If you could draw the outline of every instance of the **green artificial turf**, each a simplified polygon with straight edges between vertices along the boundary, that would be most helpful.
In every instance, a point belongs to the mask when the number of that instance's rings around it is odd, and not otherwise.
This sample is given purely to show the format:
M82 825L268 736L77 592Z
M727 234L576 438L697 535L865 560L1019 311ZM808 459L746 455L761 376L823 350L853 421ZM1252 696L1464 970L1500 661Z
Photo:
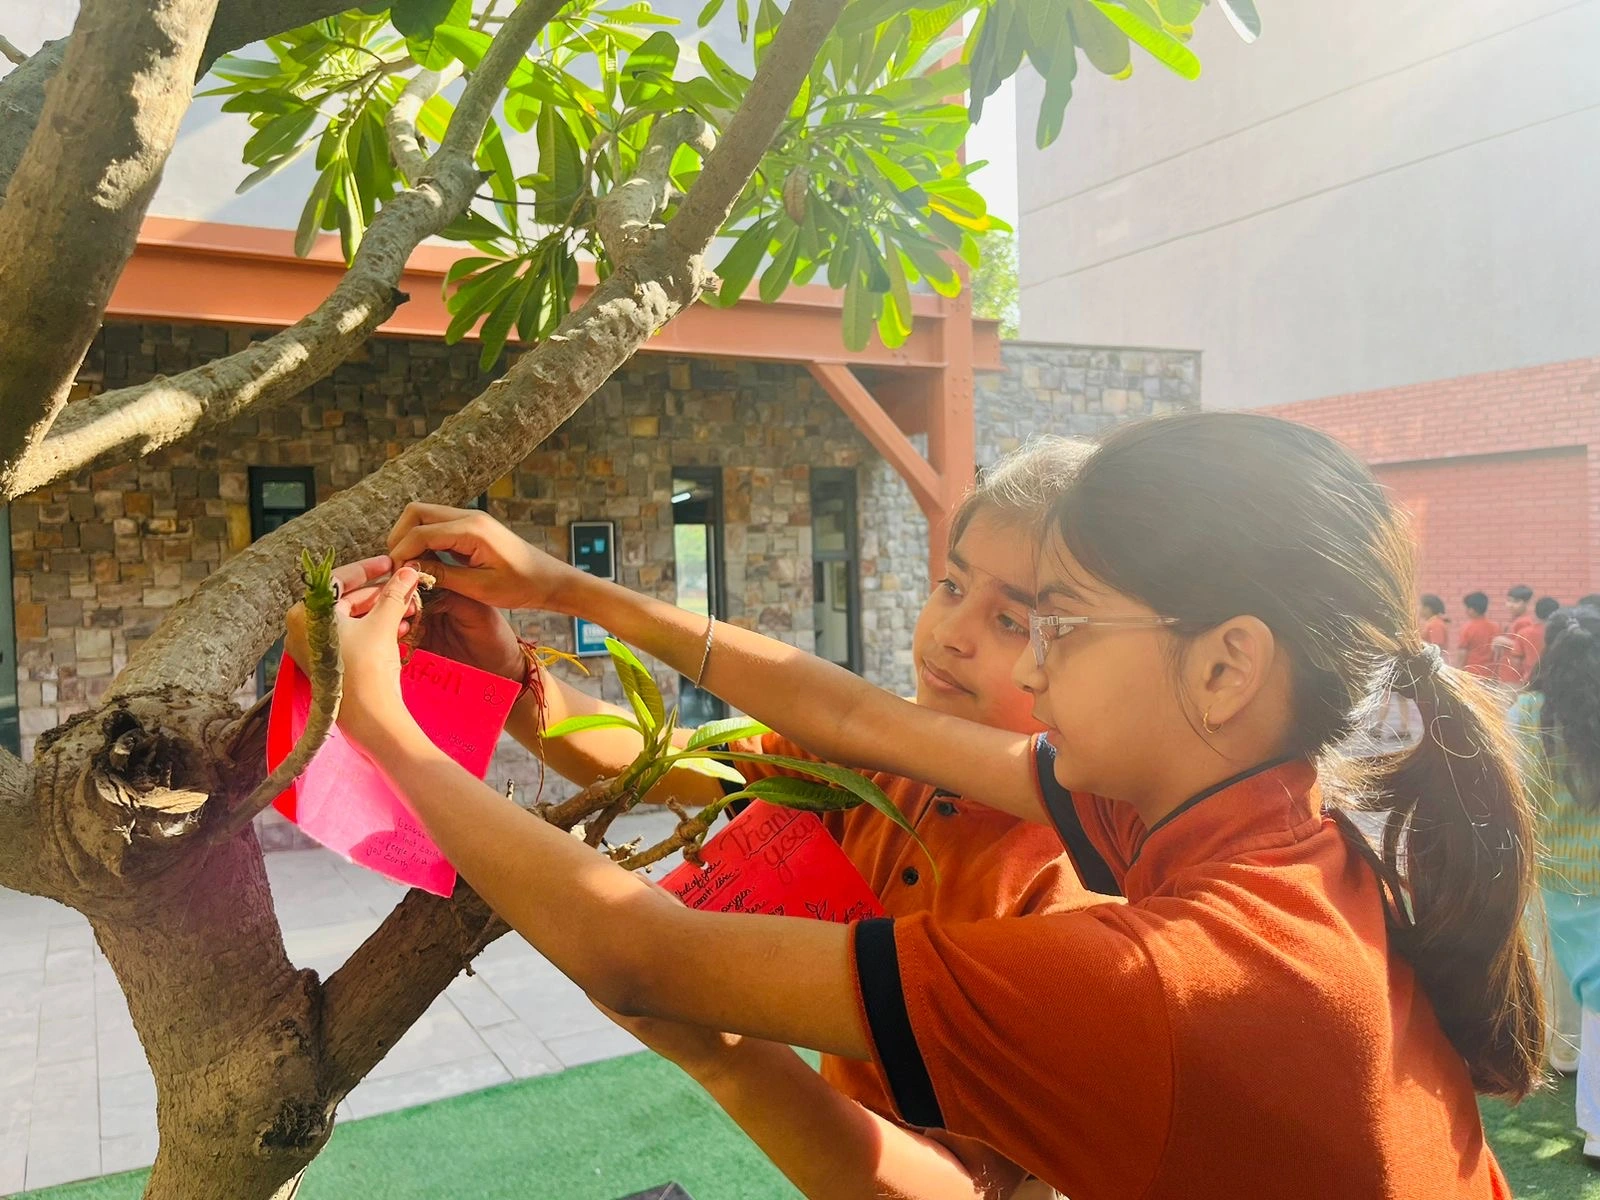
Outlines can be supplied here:
M299 1200L611 1200L670 1181L680 1182L696 1200L794 1200L799 1195L696 1085L675 1068L651 1054L639 1054L340 1126L307 1173ZM1481 1105L1490 1141L1519 1200L1600 1200L1600 1171L1585 1164L1573 1119L1574 1080L1568 1076L1515 1108L1490 1100ZM26 1193L27 1200L138 1200L146 1173L141 1171Z
M1488 1138L1518 1200L1600 1200L1600 1170L1588 1165L1581 1155L1582 1140L1575 1127L1575 1077L1568 1075L1514 1107L1490 1099L1479 1102Z
M640 1054L507 1085L395 1113L338 1125L329 1143L308 1170L297 1200L610 1200L672 1181L678 1182L697 1200L795 1200L799 1195L699 1087L675 1067L651 1054ZM23 1194L31 1200L138 1200L147 1172L139 1171Z

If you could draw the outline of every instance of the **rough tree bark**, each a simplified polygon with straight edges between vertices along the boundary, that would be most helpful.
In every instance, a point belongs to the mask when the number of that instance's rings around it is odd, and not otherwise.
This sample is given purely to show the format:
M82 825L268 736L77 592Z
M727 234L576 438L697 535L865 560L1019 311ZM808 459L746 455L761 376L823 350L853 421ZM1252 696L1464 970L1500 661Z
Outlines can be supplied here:
M7 275L8 300L16 314L0 347L0 480L9 467L41 439L63 407L83 355L100 324L111 291L129 257L181 122L217 0L162 0L130 5L117 0L84 0L60 70L48 85L39 127L50 135L32 139L24 150L0 208L0 246L33 248L36 252L17 256Z
M481 490L533 450L645 341L713 283L704 254L780 124L845 0L793 0L738 113L673 220L658 225L665 189L653 178L601 205L603 230L617 239L617 269L559 329L473 402L378 472L253 545L204 582L143 646L102 706L41 739L32 770L0 755L0 883L61 900L86 913L122 987L157 1081L160 1149L146 1195L168 1200L218 1196L269 1200L302 1171L328 1139L336 1106L471 959L506 928L465 885L449 901L412 892L326 983L288 963L253 830L227 832L264 773L264 711L240 715L227 698L275 636L298 588L302 547L348 559L376 551L403 504L414 499L454 501ZM461 100L446 139L409 196L440 184L455 157L470 159L498 90L487 55ZM491 49L518 58L559 2L523 4L504 24ZM51 468L56 479L90 462L88 450ZM702 137L696 122L669 124L684 141ZM558 823L569 824L584 815L564 805ZM12 335L0 315L0 342Z

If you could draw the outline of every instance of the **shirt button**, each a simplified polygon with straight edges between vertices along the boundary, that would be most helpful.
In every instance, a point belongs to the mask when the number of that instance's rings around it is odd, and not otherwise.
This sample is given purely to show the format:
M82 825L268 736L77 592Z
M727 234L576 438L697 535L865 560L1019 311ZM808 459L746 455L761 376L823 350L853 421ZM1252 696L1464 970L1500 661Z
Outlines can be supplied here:
M955 816L958 810L956 806L953 802L946 800L941 800L936 804L936 809L939 814L946 817Z
M901 878L903 883L908 886L914 885L919 882L920 876L916 868L912 867L906 867L902 873Z

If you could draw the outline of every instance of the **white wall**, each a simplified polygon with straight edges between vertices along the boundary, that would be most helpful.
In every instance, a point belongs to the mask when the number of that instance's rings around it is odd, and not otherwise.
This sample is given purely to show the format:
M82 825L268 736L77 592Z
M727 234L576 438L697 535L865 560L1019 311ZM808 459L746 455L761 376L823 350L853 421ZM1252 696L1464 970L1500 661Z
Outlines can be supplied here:
M1026 77L1019 94L1022 336L1027 339L1191 348L1204 351L1203 401L1211 407L1253 406L1600 353L1600 46L1600 0L1349 0L1337 5L1262 0L1263 38L1245 47L1215 11L1201 15L1193 45L1206 67L1200 82L1185 84L1146 59L1124 83L1082 71L1061 139L1045 153L1031 146L1040 82Z

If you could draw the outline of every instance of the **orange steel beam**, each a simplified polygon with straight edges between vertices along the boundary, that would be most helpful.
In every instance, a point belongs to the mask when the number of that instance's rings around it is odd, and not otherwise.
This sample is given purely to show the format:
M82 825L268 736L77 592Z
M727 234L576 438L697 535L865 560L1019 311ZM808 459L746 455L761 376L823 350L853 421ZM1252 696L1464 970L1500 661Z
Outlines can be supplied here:
M937 471L919 452L846 364L815 362L808 365L811 373L878 451L906 481L919 506L932 524L939 518L945 501L946 488Z
M290 325L326 298L345 269L335 236L323 236L305 259L294 256L290 231L152 217L145 221L136 250L114 292L108 310L109 316L271 328ZM875 340L858 354L844 349L840 331L842 294L814 285L791 288L773 305L748 297L729 310L692 305L642 348L646 352L801 363L821 359L892 368L941 369L945 339L940 335L950 303L934 295L913 296L914 329L904 345L891 351ZM380 330L393 336L441 338L449 322L442 291L444 274L455 261L472 250L426 244L413 253L399 286L410 298ZM578 305L586 299L596 282L592 264L581 264Z
M973 403L974 372L1002 370L997 323L972 319L968 292L953 299L921 294L913 296L913 331L903 346L890 351L874 338L862 352L847 351L841 337L842 293L818 285L789 288L777 303L763 304L750 293L731 309L691 305L641 350L685 356L780 361L805 365L907 483L929 522L930 565L935 575L943 568L947 518L973 479L975 457ZM108 316L270 328L291 325L325 298L345 271L337 237L321 236L305 258L295 256L290 231L152 217L143 224L136 249L110 300ZM442 292L445 273L469 249L431 244L413 252L398 288L410 298L379 331L396 337L441 338L450 321ZM579 305L597 284L592 264L580 265ZM854 374L852 367L873 369L882 405ZM908 440L905 432L928 432L930 452L925 459Z

